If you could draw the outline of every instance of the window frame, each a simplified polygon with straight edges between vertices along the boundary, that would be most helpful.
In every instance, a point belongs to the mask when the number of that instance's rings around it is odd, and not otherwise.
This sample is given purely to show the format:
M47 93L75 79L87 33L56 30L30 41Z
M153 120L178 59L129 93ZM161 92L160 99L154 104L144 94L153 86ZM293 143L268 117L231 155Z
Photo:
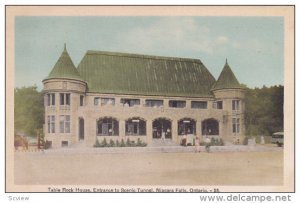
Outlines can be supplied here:
M191 101L191 107L192 109L208 109L208 102L206 101ZM206 107L202 108L202 106L201 106L203 104L205 104L205 106ZM198 106L192 105L195 104L198 103L198 105ZM201 105L200 105L199 104L201 104Z
M170 108L186 108L187 105L185 104L188 103L184 100L169 100L168 105Z

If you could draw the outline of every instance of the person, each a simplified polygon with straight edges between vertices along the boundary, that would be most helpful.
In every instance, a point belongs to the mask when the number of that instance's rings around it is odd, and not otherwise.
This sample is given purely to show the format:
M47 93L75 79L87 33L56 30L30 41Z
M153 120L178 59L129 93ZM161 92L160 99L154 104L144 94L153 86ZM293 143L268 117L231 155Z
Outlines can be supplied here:
M196 136L195 141L195 150L196 154L198 152L200 152L200 141L198 136Z
M163 130L161 138L164 143L165 140L165 132Z
M183 136L183 137L182 141L184 146L187 146L187 135L186 132Z

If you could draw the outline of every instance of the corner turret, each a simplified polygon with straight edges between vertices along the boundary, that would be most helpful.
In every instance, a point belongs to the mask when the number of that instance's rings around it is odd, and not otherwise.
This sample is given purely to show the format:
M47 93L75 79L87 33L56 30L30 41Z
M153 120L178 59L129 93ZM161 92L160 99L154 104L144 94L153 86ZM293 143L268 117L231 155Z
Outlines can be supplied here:
M211 89L214 95L215 99L215 104L219 104L215 107L220 109L219 106L224 111L223 122L227 126L223 130L224 140L236 143L237 144L242 144L244 137L245 132L244 119L244 111L245 113L244 100L245 95L244 92L244 88L242 87L228 64L227 59L226 60L224 67L218 79Z

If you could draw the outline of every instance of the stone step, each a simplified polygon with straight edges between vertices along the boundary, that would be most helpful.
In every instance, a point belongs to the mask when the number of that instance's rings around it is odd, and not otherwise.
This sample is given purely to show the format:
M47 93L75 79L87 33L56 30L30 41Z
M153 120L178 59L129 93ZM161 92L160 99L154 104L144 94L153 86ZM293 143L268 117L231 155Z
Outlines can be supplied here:
M163 139L165 140L159 139L153 139L152 142L151 146L178 146L178 144L172 140L170 139Z

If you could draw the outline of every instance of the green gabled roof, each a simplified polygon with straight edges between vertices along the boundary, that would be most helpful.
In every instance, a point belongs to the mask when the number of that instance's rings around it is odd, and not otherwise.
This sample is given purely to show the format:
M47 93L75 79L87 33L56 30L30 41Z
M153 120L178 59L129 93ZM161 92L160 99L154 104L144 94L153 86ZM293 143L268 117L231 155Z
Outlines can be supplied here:
M81 76L87 83L89 92L105 93L126 94L151 95L168 96L212 97L210 89L215 82L215 79L200 60L183 58L164 57L143 55L119 53L95 51L88 51L78 66L78 70Z
M66 45L60 57L56 63L54 67L46 79L62 78L73 79L82 80L82 79L79 74L70 57L66 49Z
M240 84L234 74L227 62L227 58L226 61L226 62L222 71L218 79L214 85L212 89L212 90L225 89L233 89L242 88Z

